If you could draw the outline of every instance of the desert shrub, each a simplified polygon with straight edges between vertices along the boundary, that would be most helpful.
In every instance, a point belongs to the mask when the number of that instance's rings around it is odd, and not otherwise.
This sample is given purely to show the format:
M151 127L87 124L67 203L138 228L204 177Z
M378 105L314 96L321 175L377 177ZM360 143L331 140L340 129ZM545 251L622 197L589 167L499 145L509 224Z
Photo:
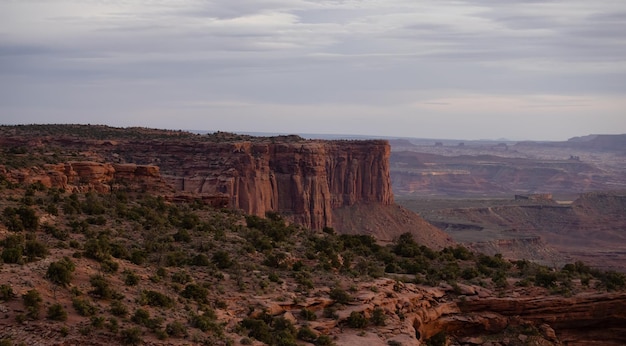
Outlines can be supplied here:
M57 205L53 204L48 204L45 209L47 213L52 214L50 215L58 216L58 209Z
M92 238L87 240L84 245L84 253L85 257L93 259L98 261L102 261L109 258L110 254L110 246L108 236L102 235L97 238Z
M166 254L165 261L166 265L169 266L181 267L185 265L189 262L188 253L181 250L178 251L173 251Z
M142 343L142 334L141 329L140 329L136 327L131 327L133 328L128 328L121 331L120 336L121 334L121 340L122 344L127 345L138 345Z
M198 254L191 258L190 264L194 266L209 266L211 263L208 257L204 254Z
M600 275L600 279L603 286L609 291L618 290L626 288L626 275L613 271L607 271Z
M217 321L214 313L211 310L209 313L205 312L204 314L192 314L190 318L190 325L204 332L210 332L215 335L223 335L223 326Z
M32 319L36 319L39 317L39 313L41 308L42 299L40 293L35 289L30 289L26 294L22 295L23 302L27 312L26 316Z
M445 248L452 253L455 259L460 260L469 260L473 258L474 254L469 250L465 247L461 245L457 245L456 247L450 248Z
M305 308L300 311L300 316L306 320L309 321L315 321L317 318L316 314L311 310Z
M187 243L191 242L192 238L191 235L188 230L184 229L182 229L173 235L174 240L178 242L183 242Z
M228 252L221 250L219 250L214 253L212 257L212 262L220 269L226 269L232 266L233 262Z
M72 278L72 274L75 269L75 265L69 257L64 257L60 260L55 262L50 263L47 271L46 276L50 281L54 283L65 287L70 283Z
M91 326L97 329L100 329L104 327L105 323L105 317L101 316L91 316L90 321L91 322Z
M129 259L130 255L128 249L122 244L117 242L114 242L110 243L110 253L112 257L120 259Z
M346 304L352 301L354 299L346 291L340 288L337 287L332 289L329 293L329 297L334 300L338 303L342 304Z
M287 260L288 256L284 252L278 251L270 251L264 255L267 256L263 262L264 266L265 265L273 268L286 269L288 268L288 264L286 260Z
M114 333L118 333L117 332L119 328L119 324L118 320L114 317L110 317L108 320L108 324L107 322L106 327L110 332Z
M23 262L23 251L22 247L5 247L2 252L2 261L5 263L11 263L22 264Z
M7 284L1 284L0 287L0 300L4 301L8 301L16 297L16 295L13 290L12 287Z
M26 240L24 248L24 254L29 262L36 260L38 258L44 258L48 254L48 250L45 244L42 242L41 242L34 239L30 240Z
M334 345L334 344L330 336L326 335L321 335L319 336L318 336L314 343L317 346L330 346Z
M165 330L169 336L176 337L186 337L188 334L186 325L178 321L174 321L168 324L167 323Z
M200 285L196 284L188 284L185 288L181 293L181 296L186 297L184 298L192 299L198 302L203 303L207 303L208 289Z
M192 281L192 278L190 274L185 271L180 271L173 274L172 274L171 278L172 282L178 283L180 284L184 284L188 283Z
M54 226L48 224L44 224L43 227L44 232L51 235L56 239L61 240L67 240L69 236L69 233L65 230L60 229Z
M142 290L139 300L139 303L143 305L147 305L151 306L158 307L170 308L174 306L174 300L168 296L159 292L150 290Z
M101 266L101 270L106 273L113 273L117 272L119 268L119 264L111 259L109 258L103 260L100 264Z
M125 285L130 286L134 286L138 284L140 280L140 277L134 271L126 270L123 272L124 276L124 281Z
M275 272L270 272L268 275L269 282L270 281L275 283L279 283L279 284L283 282L280 278L280 276Z
M497 254L493 256L490 256L482 254L478 256L478 263L487 267L497 269L507 270L513 265L509 261L505 260L501 254Z
M92 316L96 314L97 310L98 309L87 300L76 297L72 299L72 305L79 315L84 316Z
M91 215L101 215L105 213L106 209L96 194L92 192L88 192L85 196L85 200L83 202L80 206L81 211L86 214Z
M382 308L378 307L377 307L373 310L371 320L374 325L379 326L385 326L386 322L386 317L385 312Z
M128 310L126 306L120 301L119 300L115 300L111 302L110 308L110 312L114 315L119 317L123 317L127 315L128 314Z
M297 337L300 341L301 340L308 342L314 342L317 338L317 334L307 326L304 326L298 330Z
M323 316L326 318L338 319L337 308L333 306L332 306L326 306L323 311Z
M506 288L508 284L507 279L506 272L502 270L496 270L491 277L492 280L496 287L501 288Z
M460 277L466 280L470 280L479 276L479 273L477 269L473 267L467 267L462 270L460 274Z
M274 345L297 345L296 340L297 331L291 322L281 317L276 317L274 318L264 313L259 318L246 318L241 322L241 326L249 331L248 336L252 337L267 344Z
M100 275L94 275L90 277L90 283L93 289L88 293L91 295L103 299L109 299L114 298L117 294L115 290L111 287L108 281L104 276Z
M535 285L541 286L547 288L552 288L556 287L557 280L558 278L556 273L550 271L546 270L542 270L538 271L535 275L535 280L534 278Z
M136 249L131 252L130 259L130 261L134 264L138 265L142 265L146 261L147 257L147 253L142 250Z
M85 219L85 222L92 225L99 225L101 226L106 224L106 222L107 222L105 217L101 215L100 215L96 217L89 217Z
M150 317L150 313L146 310L139 308L140 309L136 309L132 317L131 316L131 321L137 324L143 325L147 327L150 326L154 326L154 323Z
M347 319L347 323L349 327L358 329L367 327L368 321L365 317L361 312L353 311L349 316Z
M264 218L252 215L245 216L247 227L259 230L265 235L277 242L284 241L294 233L296 229L295 226L287 225L280 215L274 212L268 212Z
M3 217L5 226L11 231L15 232L19 232L25 230L34 231L38 229L39 223L39 219L36 214L35 210L29 207L25 206L18 207L20 208L6 207L3 211Z
M398 255L404 257L414 257L420 255L421 251L419 245L415 241L410 233L401 234L393 247L393 252Z

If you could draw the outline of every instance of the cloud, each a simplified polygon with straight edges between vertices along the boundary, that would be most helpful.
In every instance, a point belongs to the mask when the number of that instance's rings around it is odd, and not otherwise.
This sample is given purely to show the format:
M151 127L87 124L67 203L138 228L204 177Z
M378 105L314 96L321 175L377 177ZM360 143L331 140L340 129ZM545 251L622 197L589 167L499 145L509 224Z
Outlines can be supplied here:
M461 123L470 115L487 122L498 120L480 115L491 101L503 120L519 117L519 109L527 113L575 111L597 119L595 126L612 124L614 131L626 132L626 125L615 124L616 98L626 96L626 14L621 1L504 1L324 0L242 0L220 1L195 0L163 1L32 0L28 1L0 1L0 91L0 122L47 121L53 113L55 122L80 118L92 113L117 113L125 116L103 118L125 120L137 113L144 126L168 123L167 114L187 113L188 128L206 126L220 113L245 115L254 128L258 118L296 132L314 127L324 132L317 113L334 114L326 132L366 131L366 124L353 125L355 113L370 114L364 119L387 132L405 133L412 123L416 104L429 105L437 109L418 108L421 117L445 115L449 124L456 116ZM563 98L551 103L529 103L529 97ZM294 122L271 114L295 111ZM604 122L587 105L608 111ZM506 105L527 105L514 111L506 110ZM480 126L466 126L467 137ZM270 113L252 117L253 111ZM492 138L509 136L494 132ZM373 120L376 115L386 120Z

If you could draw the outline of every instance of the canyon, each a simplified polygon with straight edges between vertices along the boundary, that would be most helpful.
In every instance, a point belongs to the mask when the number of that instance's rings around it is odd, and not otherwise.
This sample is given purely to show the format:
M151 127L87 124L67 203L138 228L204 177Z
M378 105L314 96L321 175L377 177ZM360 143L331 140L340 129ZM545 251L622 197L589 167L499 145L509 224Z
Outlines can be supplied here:
M220 132L206 135L146 129L134 129L135 133L106 127L108 138L98 138L82 133L87 129L78 125L62 127L61 134L37 133L40 128L30 128L31 135L15 133L20 128L6 129L0 140L0 145L15 150L26 148L49 160L74 160L57 164L66 167L85 167L78 180L82 179L101 190L109 189L107 182L122 176L120 172L128 167L159 172L159 177L145 176L144 185L155 183L156 190L167 192L160 187L165 183L177 192L179 198L185 195L212 201L216 205L225 205L262 217L268 212L278 212L296 223L318 230L329 227L344 233L368 233L387 243L406 231L410 232L430 246L440 248L452 243L449 236L421 219L417 214L404 210L394 203L389 172L390 145L386 140L345 141L306 140L298 136L256 137ZM43 165L30 175L23 172L11 173L19 182L39 180L63 184L67 180L72 181L72 172L66 177L55 177L61 171L56 165ZM346 222L344 215L358 212L361 222ZM95 170L110 170L106 172L92 172ZM374 208L380 212L367 212ZM76 162L77 157L84 161Z
M120 273L104 274L121 293L125 304L163 317L162 324L185 319L189 312L179 306L170 311L140 303L145 292L159 291L200 312L209 305L226 332L218 342L230 338L232 344L263 344L253 338L241 338L241 321L266 316L311 330L315 337L326 335L337 345L432 345L439 336L450 345L621 345L626 339L626 297L617 275L618 290L605 285L605 276L578 276L558 269L592 247L609 247L611 256L621 253L624 236L615 226L625 224L626 197L618 192L589 192L585 190L620 182L619 163L600 166L579 161L578 156L552 162L516 157L506 165L524 164L533 169L502 169L493 157L463 157L465 163L455 164L455 154L468 148L434 146L428 150L451 150L448 155L396 151L386 140L343 141L306 140L298 136L255 137L221 132L207 135L140 128L123 129L76 125L0 126L2 207L8 210L28 200L46 226L30 233L49 242L49 257L26 263L7 263L0 267L3 281L9 283L19 297L35 287L47 303L60 302L69 310L75 291L88 291L91 277L103 274L99 263L86 255L88 246L68 245L49 233L79 226L91 229L82 233L71 230L69 239L79 244L99 233L98 240L115 239L115 247L152 249L152 262L138 264L123 256L108 259L121 267ZM0 309L7 317L0 319L0 337L32 344L106 344L119 335L89 327L90 319L71 313L68 336L50 319L15 323L26 312L20 301L7 296ZM107 220L66 213L62 207L55 216L33 201L51 199L51 193L73 194L89 201L92 192L111 205ZM273 242L262 242L249 214L276 220L275 211L290 224L276 226L299 235L287 243L275 232ZM45 270L54 260L71 257L78 269L69 287L52 286ZM449 192L467 187L468 195L520 193L520 199L471 202L487 204L450 207ZM524 279L521 269L507 269L513 275L497 278L499 271L526 263L508 261L521 258L549 265ZM415 241L421 254L395 260L399 238L407 234ZM456 258L454 240L491 255L502 253L505 257ZM197 305L186 296L189 285L197 283L210 290L208 301ZM147 327L142 329L146 344L189 344L188 337L159 340ZM420 258L433 266L419 273L398 273L398 266ZM554 200L550 188L563 195L569 185L586 192L568 203ZM369 321L382 311L383 323L351 328L354 312ZM622 270L618 263L590 256L590 265ZM127 272L137 273L141 290L123 285ZM559 282L542 288L538 277L552 273ZM107 316L111 302L93 297L100 313ZM342 287L349 291L349 298L339 305L333 291ZM408 197L422 190L433 199L422 199L417 207ZM185 229L182 220L207 220L195 228ZM470 279L462 279L459 272L484 267ZM138 196L132 208L119 204L128 195ZM194 262L202 253L212 265L203 267ZM2 224L0 230L3 241L14 232ZM228 256L237 265L225 266L219 256ZM593 145L617 150L603 139ZM185 281L176 281L183 271L189 275ZM209 333L193 335L215 341ZM394 194L397 185L411 187ZM316 316L304 320L303 311ZM471 160L480 168L467 168ZM479 172L487 174L481 178L471 177ZM494 269L484 268L485 258ZM189 253L189 262L178 260ZM298 340L304 346L314 342ZM125 317L124 326L133 325Z

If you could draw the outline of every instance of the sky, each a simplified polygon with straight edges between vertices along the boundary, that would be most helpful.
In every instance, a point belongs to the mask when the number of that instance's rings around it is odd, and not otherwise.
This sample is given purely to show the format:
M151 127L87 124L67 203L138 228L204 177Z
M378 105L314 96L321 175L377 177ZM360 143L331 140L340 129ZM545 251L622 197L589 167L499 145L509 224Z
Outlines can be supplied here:
M63 123L102 124L119 127L136 126L172 129L247 132L348 134L451 139L563 140L580 135L626 133L626 2L622 0L569 0L565 1L515 0L446 1L442 0L117 0L0 0L0 124Z

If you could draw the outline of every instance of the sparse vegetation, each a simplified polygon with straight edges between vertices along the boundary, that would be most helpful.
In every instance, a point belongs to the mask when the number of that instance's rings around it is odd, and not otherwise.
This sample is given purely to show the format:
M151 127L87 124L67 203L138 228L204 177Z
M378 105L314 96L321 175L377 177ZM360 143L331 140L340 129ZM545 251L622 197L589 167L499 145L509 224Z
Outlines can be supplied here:
M333 345L333 337L312 326L335 318L338 326L361 329L358 333L386 329L378 327L399 323L408 311L387 311L380 307L365 311L358 310L366 286L367 294L389 299L411 291L407 287L414 284L446 287L446 302L461 301L465 291L478 287L506 295L509 290L531 288L556 295L570 296L585 290L625 290L625 276L617 272L603 272L576 261L558 270L527 261L509 261L501 255L489 256L475 253L460 245L434 250L416 242L410 233L402 234L392 244L380 244L372 236L340 234L328 226L322 231L308 230L289 222L289 217L270 212L264 217L245 215L238 211L214 208L200 201L180 202L145 191L134 190L120 182L110 182L114 187L107 193L63 191L57 188L20 184L0 173L0 208L5 232L0 239L3 275L13 279L0 285L0 301L10 301L23 292L24 313L8 312L17 322L62 325L69 314L81 320L82 326L69 328L68 333L80 332L95 338L111 337L111 343L140 344L146 339L185 338L189 343L227 345L232 337L244 344L258 341L271 345L293 345L304 342L320 345ZM270 297L280 302L280 313L270 315L256 297ZM21 155L29 154L16 147L12 158L2 164L26 167ZM234 328L222 318L236 311L242 322ZM81 153L59 153L60 158L80 159ZM434 335L427 343L435 346L447 337ZM50 321L29 322L38 318L42 307ZM21 279L23 272L48 281ZM153 139L161 135L146 134L139 129L135 132ZM328 305L323 308L309 303L319 300ZM291 317L286 320L282 309L290 309ZM0 147L0 155L7 155L7 149ZM42 153L37 162L45 162ZM88 135L99 139L98 133Z

